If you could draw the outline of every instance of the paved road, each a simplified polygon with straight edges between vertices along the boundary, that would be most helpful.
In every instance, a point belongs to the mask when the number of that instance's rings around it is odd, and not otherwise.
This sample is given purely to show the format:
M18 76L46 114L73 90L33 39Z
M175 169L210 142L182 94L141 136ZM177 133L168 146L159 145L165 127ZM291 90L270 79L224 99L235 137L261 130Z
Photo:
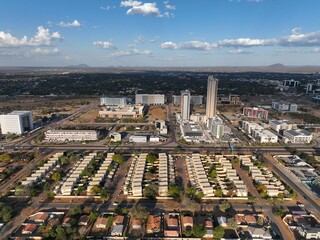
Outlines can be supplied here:
M281 177L282 181L283 180L292 187L294 191L295 191L300 195L304 197L308 202L309 204L306 205L310 210L320 216L320 211L319 200L315 197L314 193L301 183L301 182L294 178L292 174L281 164L276 161L271 155L266 155L268 156L264 159L272 164L268 166L273 169L274 173Z

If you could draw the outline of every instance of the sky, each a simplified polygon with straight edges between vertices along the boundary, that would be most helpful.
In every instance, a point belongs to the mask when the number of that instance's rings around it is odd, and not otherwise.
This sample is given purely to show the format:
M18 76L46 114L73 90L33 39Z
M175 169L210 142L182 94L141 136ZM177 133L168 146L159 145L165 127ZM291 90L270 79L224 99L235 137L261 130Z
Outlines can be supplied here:
M127 66L134 67L188 67L233 66L265 66L278 63L286 65L320 65L320 0L122 0L30 0L2 0L0 4L0 66L43 66L56 67L80 64L86 64L92 67Z

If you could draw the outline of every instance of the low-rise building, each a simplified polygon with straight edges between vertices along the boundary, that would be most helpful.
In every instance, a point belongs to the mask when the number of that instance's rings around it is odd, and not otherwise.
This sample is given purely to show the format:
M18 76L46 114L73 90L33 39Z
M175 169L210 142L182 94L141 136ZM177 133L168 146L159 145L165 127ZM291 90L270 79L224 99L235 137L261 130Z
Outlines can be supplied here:
M298 108L298 105L297 104L282 102L272 102L272 109L283 112L297 112Z
M202 114L197 113L195 114L191 114L190 117L190 121L198 123L206 123L207 121L207 117L206 115L202 115Z
M297 124L293 123L292 121L286 120L272 120L270 121L269 122L270 128L277 132L280 132L282 130L290 130L295 129L297 128Z
M148 219L147 220L147 233L156 233L160 232L161 228L161 216L157 215L149 215Z
M251 118L266 119L268 118L268 110L260 108L254 107L244 107L243 110L243 115L244 115Z
M37 229L38 225L36 224L34 224L28 223L24 225L22 229L22 234L26 234L30 235L31 234Z
M99 111L99 117L106 118L115 118L119 119L128 118L136 119L141 118L145 116L146 108L146 107L142 105L137 105L131 106L127 105L129 106L119 106L115 108L111 108L109 107L102 109L104 110Z
M164 135L168 134L168 129L166 123L166 121L164 120L156 120L155 122L155 126L157 130L158 130L160 134L166 134Z
M114 132L110 134L111 143L112 142L121 142L122 138L122 137L121 133Z
M49 130L45 132L45 141L57 142L74 141L94 141L98 140L99 134L99 132L95 130Z
M131 135L129 138L129 142L140 143L147 143L148 137L143 135L142 136L140 135Z
M101 217L97 219L95 223L95 227L98 228L105 229L107 225L107 220L108 222L107 218Z
M278 141L278 136L270 131L268 130L254 130L252 136L261 143L277 143Z
M262 131L265 129L262 126L254 122L242 121L242 128L248 135L252 135L253 131L257 130L258 131Z
M103 106L115 107L116 106L124 106L130 103L131 102L130 99L129 99L125 97L101 97L100 100L100 105Z
M313 138L313 134L310 132L306 130L302 129L298 129L294 130L284 131L284 133L285 141L288 142L300 144L306 143L310 143L311 142Z

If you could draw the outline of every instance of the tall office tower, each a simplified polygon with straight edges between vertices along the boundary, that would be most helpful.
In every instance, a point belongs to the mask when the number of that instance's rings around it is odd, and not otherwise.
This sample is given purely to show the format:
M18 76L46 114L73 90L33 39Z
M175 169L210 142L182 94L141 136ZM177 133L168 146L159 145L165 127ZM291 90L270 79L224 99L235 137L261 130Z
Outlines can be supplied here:
M0 115L0 119L1 133L4 134L12 133L17 134L22 134L27 131L29 131L33 129L32 115L32 111L15 111L5 115Z
M209 76L207 84L207 94L206 111L206 115L208 119L216 116L217 102L217 95L218 83L218 79L214 78L212 77L214 76Z
M190 112L190 100L191 96L190 95L190 91L188 90L184 90L182 91L181 92L181 116L183 120L189 120Z

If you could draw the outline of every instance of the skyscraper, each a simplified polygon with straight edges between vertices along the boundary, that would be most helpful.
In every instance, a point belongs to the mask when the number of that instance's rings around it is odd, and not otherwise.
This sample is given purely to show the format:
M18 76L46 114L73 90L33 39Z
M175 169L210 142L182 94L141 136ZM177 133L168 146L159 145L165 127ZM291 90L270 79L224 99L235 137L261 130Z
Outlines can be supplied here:
M218 83L218 79L214 78L212 77L214 76L209 76L207 84L207 94L206 111L206 115L208 119L216 116L217 102L217 93Z
M190 91L188 90L184 90L182 91L181 92L181 116L183 120L189 120L190 112L190 100L191 96L190 95Z

